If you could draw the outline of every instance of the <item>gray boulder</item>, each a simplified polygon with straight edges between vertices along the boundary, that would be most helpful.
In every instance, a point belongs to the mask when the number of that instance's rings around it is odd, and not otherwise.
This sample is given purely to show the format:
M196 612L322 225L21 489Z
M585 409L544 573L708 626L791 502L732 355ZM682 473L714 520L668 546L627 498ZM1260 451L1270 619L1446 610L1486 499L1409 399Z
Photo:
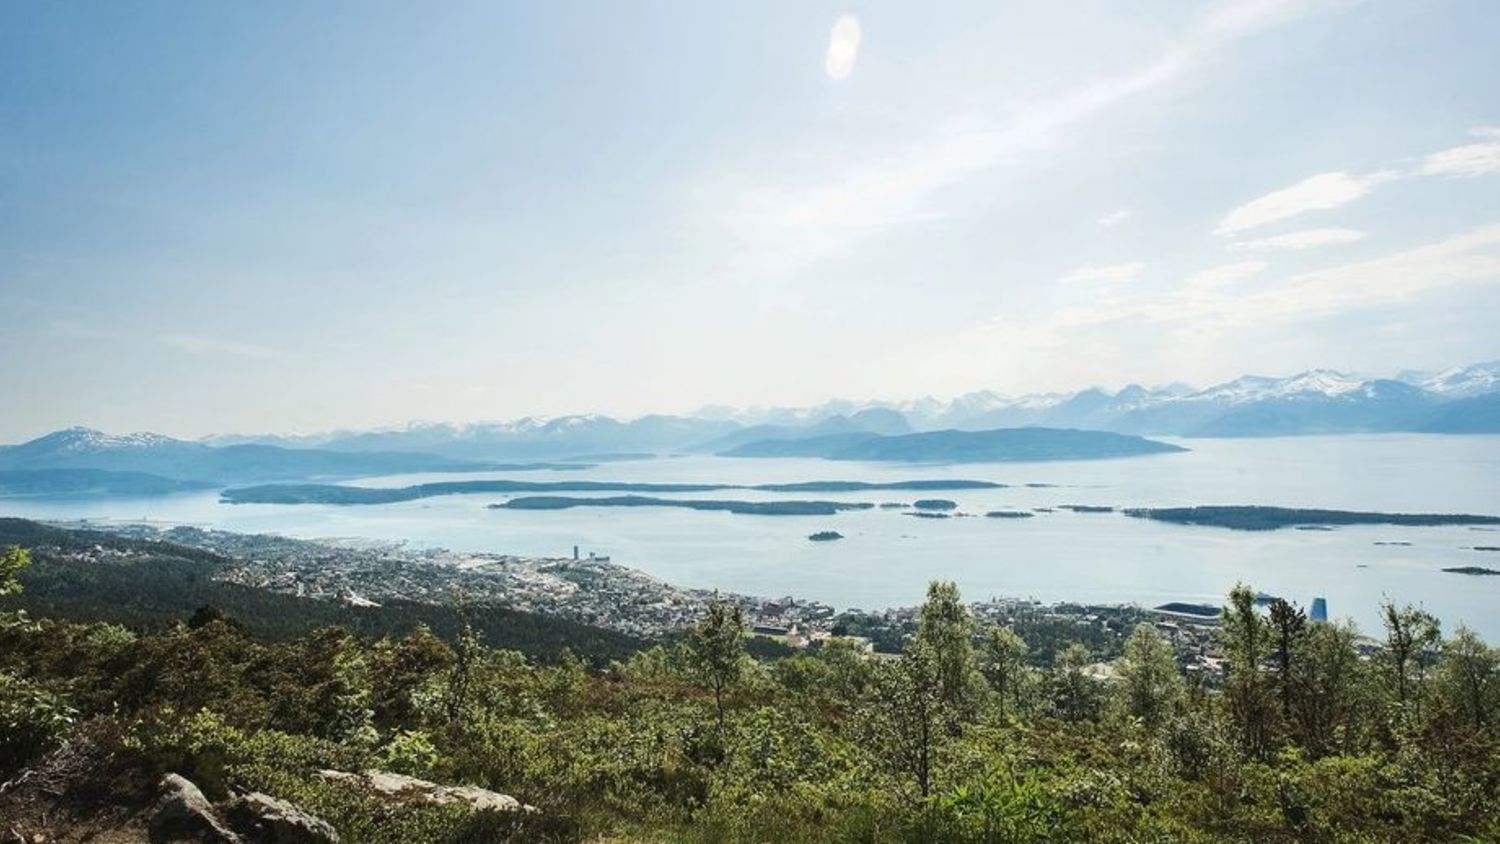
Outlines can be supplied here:
M397 773L372 770L359 774L330 770L319 771L320 776L327 780L341 782L365 788L383 797L396 800L414 800L439 804L463 804L473 811L493 811L534 813L539 811L534 807L523 803L514 797L473 786L447 786Z
M151 812L148 824L149 840L155 844L241 844L241 839L223 825L211 804L195 784L176 774L167 774L159 785L161 795Z
M225 814L227 822L248 841L254 844L337 844L340 840L338 833L330 824L289 802L258 792L254 792L234 798L226 807Z

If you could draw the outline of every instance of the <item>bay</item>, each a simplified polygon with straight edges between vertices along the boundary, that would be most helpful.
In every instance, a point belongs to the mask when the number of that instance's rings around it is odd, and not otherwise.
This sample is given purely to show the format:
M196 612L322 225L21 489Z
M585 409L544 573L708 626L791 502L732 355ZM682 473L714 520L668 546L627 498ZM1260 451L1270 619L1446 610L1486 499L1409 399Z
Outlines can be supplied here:
M736 459L693 456L604 464L585 472L389 476L352 482L380 486L486 477L724 483L963 478L1011 484L1006 488L911 495L888 492L781 494L740 490L681 496L773 500L792 497L877 502L942 496L975 518L919 519L881 508L820 517L739 515L668 508L628 508L519 511L486 509L500 494L458 495L381 505L225 505L212 493L86 501L14 499L0 501L0 513L31 518L168 522L308 538L358 537L406 541L415 546L536 556L567 556L575 544L677 584L770 596L789 595L867 609L918 603L931 578L955 579L970 600L998 596L1152 606L1168 601L1218 603L1237 580L1308 606L1316 595L1327 597L1331 616L1353 618L1366 633L1379 634L1379 604L1386 599L1422 605L1442 618L1447 631L1463 621L1492 641L1500 641L1500 577L1473 577L1441 572L1444 567L1470 565L1500 568L1500 553L1476 551L1473 546L1500 546L1500 531L1458 527L1343 527L1330 531L1244 532L1152 522L1112 513L1050 512L1027 519L982 519L987 510L1049 508L1075 503L1118 507L1246 504L1399 512L1500 514L1500 436L1443 436L1404 434L1176 441L1190 452L1113 460L949 465L890 465L795 459ZM809 542L808 534L835 529L846 538L835 542Z

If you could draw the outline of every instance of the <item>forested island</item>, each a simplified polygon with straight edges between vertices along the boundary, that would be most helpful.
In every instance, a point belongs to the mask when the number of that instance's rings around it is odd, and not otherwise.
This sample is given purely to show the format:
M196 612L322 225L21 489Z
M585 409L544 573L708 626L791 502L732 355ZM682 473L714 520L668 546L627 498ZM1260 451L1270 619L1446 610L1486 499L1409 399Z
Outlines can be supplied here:
M921 499L913 502L912 506L917 509L921 510L936 511L951 511L957 508L957 503L951 500L943 499Z
M588 492L689 493L741 490L773 492L937 491L1005 488L1005 484L974 480L919 480L884 482L829 480L748 485L721 483L661 483L575 480L548 482L517 481L500 479L425 483L401 487L381 488L331 484L272 484L226 489L221 494L221 502L233 504L322 504L349 505L394 503L444 495L486 493Z
M1413 514L1289 508L1266 506L1196 506L1169 508L1129 508L1124 511L1128 516L1189 525L1202 525L1249 531L1258 531L1334 525L1452 526L1457 525L1500 525L1500 516L1461 514Z
M603 497L528 496L488 505L490 509L531 510L557 510L584 507L673 507L704 511L720 511L749 515L832 515L842 511L870 509L874 507L873 503L806 500L774 501L675 499L631 495Z

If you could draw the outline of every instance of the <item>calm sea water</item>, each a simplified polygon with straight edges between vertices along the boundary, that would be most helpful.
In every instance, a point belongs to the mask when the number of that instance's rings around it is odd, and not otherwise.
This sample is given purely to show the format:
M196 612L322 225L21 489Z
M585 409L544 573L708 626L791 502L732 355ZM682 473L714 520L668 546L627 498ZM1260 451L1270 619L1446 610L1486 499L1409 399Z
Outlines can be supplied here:
M405 540L415 546L564 557L575 544L678 584L772 596L791 595L865 609L917 603L931 578L954 579L970 599L998 596L1154 605L1171 600L1217 603L1236 580L1307 605L1314 596L1327 596L1331 616L1351 617L1367 632L1379 632L1378 606L1386 598L1425 605L1451 628L1461 621L1500 642L1500 577L1472 577L1441 572L1446 566L1479 565L1500 569L1500 553L1472 550L1475 545L1500 546L1500 531L1465 528L1346 527L1330 532L1288 530L1264 533L1161 524L1112 514L1042 513L1031 519L918 519L882 510L847 512L830 517L762 517L666 508L577 509L560 511L487 510L502 495L453 496L378 506L223 505L212 492L160 498L95 501L0 501L0 513L36 518L164 521L309 538L356 537ZM1058 486L929 494L956 500L963 512L1076 504L1136 506L1251 504L1387 511L1500 514L1500 436L1375 435L1231 440L1186 440L1187 453L1104 461L908 466L801 460L748 460L690 457L602 465L586 472L505 474L494 477L755 483L837 479L874 480L960 478ZM801 495L797 497L859 501L912 500L910 492ZM464 476L416 475L366 479L357 483L385 486ZM845 535L840 542L811 543L805 536L829 528ZM735 491L702 497L775 498L786 496Z

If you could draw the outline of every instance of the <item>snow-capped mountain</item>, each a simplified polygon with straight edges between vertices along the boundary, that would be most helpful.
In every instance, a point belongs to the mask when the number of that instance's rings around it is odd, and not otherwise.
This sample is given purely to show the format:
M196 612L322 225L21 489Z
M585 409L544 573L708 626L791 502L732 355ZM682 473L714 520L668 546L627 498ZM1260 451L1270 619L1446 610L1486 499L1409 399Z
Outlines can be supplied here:
M1500 391L1500 361L1489 361L1451 369L1432 374L1412 373L1405 380L1430 392L1453 398L1465 398Z
M1236 404L1257 401L1304 396L1334 397L1357 391L1367 382L1363 378L1331 370L1317 369L1282 378L1247 375L1181 398L1188 400L1222 401Z
M233 480L368 474L456 465L452 461L589 458L628 454L719 451L758 440L785 440L857 432L891 435L909 432L1031 427L1092 429L1151 436L1240 437L1322 433L1417 431L1453 433L1500 433L1500 364L1497 360L1433 373L1405 372L1392 379L1376 379L1320 368L1283 377L1247 375L1201 389L1178 383L1151 387L1132 384L1116 391L1094 386L1080 391L1009 396L988 389L971 392L946 401L929 396L909 401L832 400L812 407L709 408L687 415L650 415L633 419L587 414L469 423L418 422L389 428L289 436L220 436L193 443L150 433L110 435L88 428L68 428L18 446L0 447L0 469L58 468L148 472L181 479Z
M138 432L120 435L111 435L95 429L80 426L76 426L54 432L26 443L24 447L32 453L77 454L86 454L98 452L151 449L182 442L163 435L145 432Z

